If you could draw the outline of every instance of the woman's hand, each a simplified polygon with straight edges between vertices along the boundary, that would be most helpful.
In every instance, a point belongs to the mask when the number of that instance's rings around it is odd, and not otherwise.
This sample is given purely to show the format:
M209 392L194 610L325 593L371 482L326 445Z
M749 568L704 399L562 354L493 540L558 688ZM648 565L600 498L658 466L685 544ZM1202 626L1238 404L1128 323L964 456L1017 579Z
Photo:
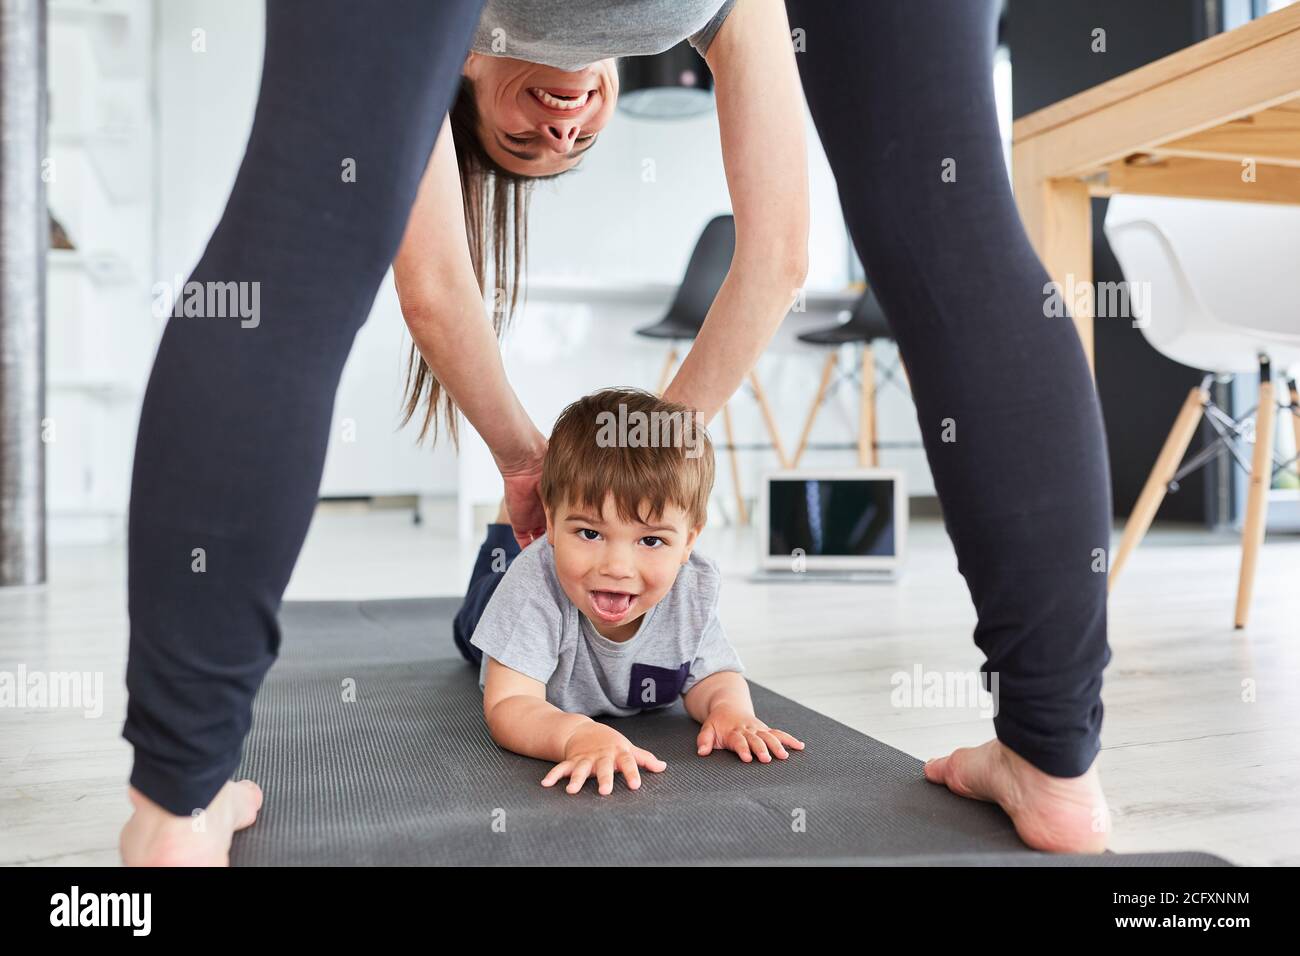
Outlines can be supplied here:
M639 766L656 773L663 771L668 765L648 751L634 746L626 737L606 725L594 722L579 727L566 743L563 761L553 767L541 782L546 788L565 777L571 778L565 792L572 794L580 792L588 777L594 773L598 783L598 792L603 795L611 794L616 773L623 772L629 790L638 789L640 785Z
M745 762L752 762L755 756L762 763L771 762L773 753L779 760L788 758L786 746L799 750L804 749L804 744L786 732L771 728L751 713L726 703L721 703L711 709L697 737L697 754L705 757L715 748L732 750Z
M505 503L514 535L521 548L525 547L546 532L546 520L540 497L540 468L535 472L511 476L503 476Z
M505 503L515 537L521 548L527 547L531 542L546 532L546 519L540 495L540 480L542 468L542 457L538 456L517 466L508 466L502 469Z

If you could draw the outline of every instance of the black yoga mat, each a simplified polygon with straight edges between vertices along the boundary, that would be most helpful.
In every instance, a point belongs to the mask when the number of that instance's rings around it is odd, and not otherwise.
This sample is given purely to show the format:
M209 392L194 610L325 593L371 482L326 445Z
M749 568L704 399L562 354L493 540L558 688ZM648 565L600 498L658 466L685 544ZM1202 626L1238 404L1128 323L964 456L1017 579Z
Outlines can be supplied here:
M1061 856L1031 852L1019 841L1008 818L995 806L961 799L923 780L921 761L751 682L757 714L806 741L807 749L782 762L744 764L729 752L697 757L693 745L698 728L679 703L660 711L607 722L669 764L662 774L643 772L641 789L629 792L619 776L613 794L601 797L592 781L577 795L539 785L550 764L504 751L490 739L483 718L476 671L455 652L449 625L459 600L442 598L353 602L288 602L282 606L283 649L255 702L254 720L238 775L258 781L267 797L256 825L236 835L230 859L234 865L604 864L1227 865L1222 859L1203 853Z

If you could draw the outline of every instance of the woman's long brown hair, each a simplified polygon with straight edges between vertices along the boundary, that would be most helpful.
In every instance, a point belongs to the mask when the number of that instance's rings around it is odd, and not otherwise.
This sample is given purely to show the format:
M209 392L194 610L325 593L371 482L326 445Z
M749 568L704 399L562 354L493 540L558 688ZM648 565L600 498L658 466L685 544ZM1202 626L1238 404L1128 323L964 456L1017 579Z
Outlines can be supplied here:
M555 176L533 177L514 173L498 165L481 145L478 132L479 120L471 81L463 76L450 116L462 192L468 246L481 293L487 294L488 259L492 259L492 323L499 340L514 314L525 269L527 215L533 182ZM424 398L426 406L417 445L431 432L436 444L440 409L454 445L458 445L457 410L454 401L434 375L413 341L406 372L404 426L411 420Z

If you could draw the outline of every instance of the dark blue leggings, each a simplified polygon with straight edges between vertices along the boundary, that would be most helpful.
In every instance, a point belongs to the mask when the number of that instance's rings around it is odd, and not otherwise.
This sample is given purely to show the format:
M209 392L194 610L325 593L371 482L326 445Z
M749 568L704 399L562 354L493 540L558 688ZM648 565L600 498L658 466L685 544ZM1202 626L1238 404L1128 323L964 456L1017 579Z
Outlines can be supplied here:
M145 394L137 438L129 520L129 700L124 735L134 748L133 785L177 815L206 806L239 763L255 694L281 643L276 613L315 508L337 384L348 353L400 242L413 198L449 102L483 0L387 0L383 3L275 0L267 4L266 55L253 129L228 205L191 280L260 282L260 322L248 329L232 318L168 320ZM1098 749L1101 674L1107 658L1104 572L1093 572L1094 550L1108 548L1109 492L1099 409L1078 338L1069 320L1044 318L1041 289L1048 278L1026 240L1006 181L990 85L996 0L787 0L792 28L803 29L807 50L797 56L807 98L836 178L850 230L908 364L924 439L946 523L979 615L974 638L1001 681L996 733L1010 747L1048 773L1072 777L1087 769ZM946 158L956 159L956 183L939 178ZM941 441L944 419L954 419L957 441ZM347 159L355 160L356 182L340 176Z
M482 651L470 643L476 625L509 564L519 555L520 549L510 524L488 524L486 536L477 556L463 602L453 621L453 640L465 659L476 666L481 664Z

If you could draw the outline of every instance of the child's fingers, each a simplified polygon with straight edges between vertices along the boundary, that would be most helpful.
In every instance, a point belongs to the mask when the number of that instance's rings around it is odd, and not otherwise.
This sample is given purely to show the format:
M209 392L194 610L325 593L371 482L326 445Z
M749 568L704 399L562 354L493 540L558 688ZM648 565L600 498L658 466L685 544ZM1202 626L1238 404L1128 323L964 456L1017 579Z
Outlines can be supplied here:
M779 759L785 759L789 756L774 731L767 730L757 732L770 749L772 754Z
M618 757L617 762L618 769L623 773L629 790L637 790L640 785L640 778L635 757L629 753L623 753Z
M718 744L716 732L712 724L706 724L697 736L697 753L701 756L705 756L712 752L713 748Z
M634 748L633 752L638 765L654 772L660 772L666 768L666 762L659 759L652 753L646 750L639 748Z
M773 728L769 731L778 737L783 744L797 749L804 749L804 743L793 736L783 731Z
M577 761L576 765L570 775L570 782L566 788L566 792L573 794L578 793L582 788L590 774L592 767L592 761L588 758L582 758Z
M752 758L748 742L743 732L738 730L732 732L728 739L728 749L735 751L743 762L750 762Z
M605 756L598 759L595 765L595 772L598 784L598 794L605 795L612 793L614 780L614 761L612 757Z
M746 738L756 759L763 763L772 762L772 758L763 739L759 736L758 732L752 731L746 731Z
M549 787L559 780L568 775L572 767L572 762L567 760L554 766L546 776L542 779L541 784L546 787Z

